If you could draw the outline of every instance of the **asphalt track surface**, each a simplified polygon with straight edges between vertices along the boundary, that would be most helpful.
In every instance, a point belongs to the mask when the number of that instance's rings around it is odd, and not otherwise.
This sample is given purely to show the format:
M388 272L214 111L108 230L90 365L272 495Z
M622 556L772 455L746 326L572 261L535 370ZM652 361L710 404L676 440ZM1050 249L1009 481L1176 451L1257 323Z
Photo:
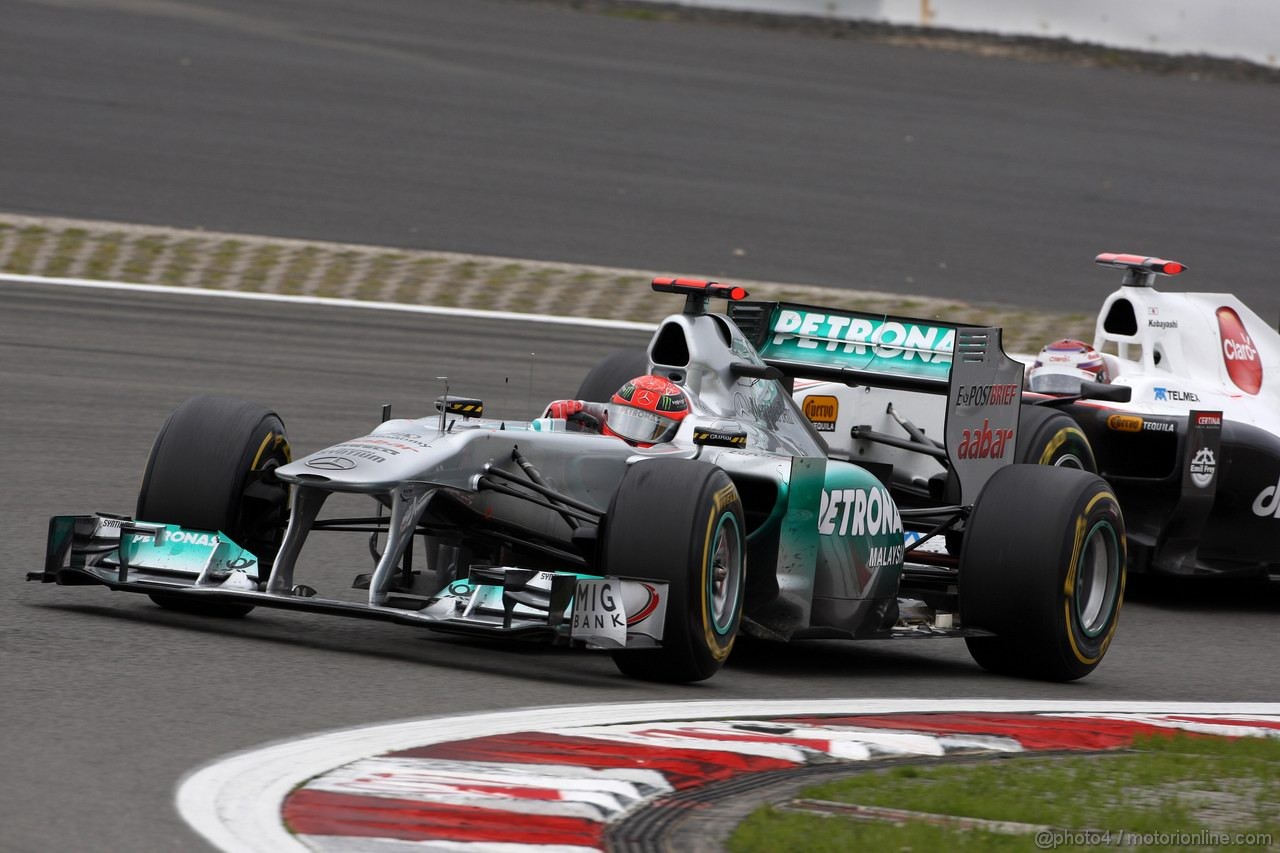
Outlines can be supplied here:
M0 207L13 212L104 219L861 288L1091 311L1117 280L1088 263L1098 251L1127 251L1176 258L1192 267L1172 288L1235 292L1271 323L1280 313L1280 288L1275 287L1275 235L1280 232L1280 91L1275 86L1002 60L725 25L637 20L518 0L5 0L0 27Z
M245 620L206 620L160 610L141 595L23 583L23 573L40 569L48 515L99 510L131 512L140 473L155 432L169 411L193 392L229 392L277 407L301 453L365 432L388 401L400 417L425 412L439 389L433 377L448 374L456 392L480 395L493 415L518 417L549 399L572 393L588 366L614 347L640 344L642 333L433 317L356 309L286 305L0 283L0 435L3 441L0 562L10 574L0 602L0 782L0 849L7 851L178 851L200 846L173 809L174 788L184 773L223 754L291 736L397 718L584 702L866 697L1273 701L1280 671L1272 640L1280 596L1273 588L1233 587L1185 595L1159 588L1144 603L1127 603L1113 648L1097 672L1078 684L1054 685L999 678L978 670L959 641L811 642L788 647L744 647L714 680L686 688L626 681L603 655L453 638L391 625L258 609ZM336 594L369 565L363 537L331 534L305 552L298 580Z

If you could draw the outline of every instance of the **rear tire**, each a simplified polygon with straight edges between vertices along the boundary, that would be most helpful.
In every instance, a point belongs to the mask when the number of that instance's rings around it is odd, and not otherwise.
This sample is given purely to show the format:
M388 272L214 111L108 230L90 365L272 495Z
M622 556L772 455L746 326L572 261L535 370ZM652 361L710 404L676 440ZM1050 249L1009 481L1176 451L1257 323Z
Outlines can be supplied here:
M971 655L983 669L1010 675L1058 681L1078 680L1098 666L1114 635L1124 595L1126 546L1123 518L1114 493L1101 478L1083 471L1036 465L1011 465L995 473L978 497L968 524L959 572L961 626L989 630L998 636L966 639Z
M1087 437L1072 418L1060 411L1048 407L1024 404L1020 409L1016 463L1075 469L1097 474L1096 460ZM948 553L959 555L963 547L964 534L959 532L945 534ZM949 495L944 502L952 502L959 499ZM956 478L951 475L948 487L952 488ZM958 494L958 485L954 486Z
M723 471L708 463L690 460L657 459L633 464L625 472L609 508L603 546L604 566L608 574L660 580L669 583L662 648L615 651L613 658L621 673L642 680L678 683L706 680L717 672L729 656L740 625L745 584L746 530L742 505L736 487Z
M596 402L607 402L627 382L637 377L649 373L650 367L647 352L643 350L621 350L607 356L594 366L580 384L575 399Z
M259 405L230 397L205 395L189 398L171 414L156 437L144 472L135 517L143 521L160 522L203 531L221 531L257 557L259 578L263 580L277 553L282 535L281 523L287 515L288 493L286 485L257 484L247 493L250 472L268 470L290 462L290 450L281 419L275 413ZM194 601L183 596L158 593L149 596L159 606L187 613L226 617L242 617L254 608L250 605Z
M1016 462L1020 463L1073 468L1096 474L1098 469L1095 457L1088 439L1073 419L1064 413L1049 407L1033 405L1023 405L1020 410L1018 446Z

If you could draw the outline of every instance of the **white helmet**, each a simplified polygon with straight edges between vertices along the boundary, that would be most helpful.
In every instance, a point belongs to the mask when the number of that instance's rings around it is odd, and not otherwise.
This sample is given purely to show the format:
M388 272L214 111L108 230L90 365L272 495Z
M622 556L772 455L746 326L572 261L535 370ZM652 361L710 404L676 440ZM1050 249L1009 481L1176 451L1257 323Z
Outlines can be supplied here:
M1109 383L1110 378L1106 363L1095 349L1082 341L1071 339L1063 339L1048 345L1042 349L1028 374L1030 390L1039 393L1065 395L1080 394L1082 381Z

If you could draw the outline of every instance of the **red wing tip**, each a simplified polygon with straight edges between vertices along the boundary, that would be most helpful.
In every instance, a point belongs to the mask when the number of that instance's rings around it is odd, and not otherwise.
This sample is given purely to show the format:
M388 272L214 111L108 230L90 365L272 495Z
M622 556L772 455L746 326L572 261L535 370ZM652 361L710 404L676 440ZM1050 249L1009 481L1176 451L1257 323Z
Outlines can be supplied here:
M1165 275L1176 275L1188 270L1184 264L1159 258L1125 253L1101 253L1096 256L1095 263L1104 266L1158 273Z

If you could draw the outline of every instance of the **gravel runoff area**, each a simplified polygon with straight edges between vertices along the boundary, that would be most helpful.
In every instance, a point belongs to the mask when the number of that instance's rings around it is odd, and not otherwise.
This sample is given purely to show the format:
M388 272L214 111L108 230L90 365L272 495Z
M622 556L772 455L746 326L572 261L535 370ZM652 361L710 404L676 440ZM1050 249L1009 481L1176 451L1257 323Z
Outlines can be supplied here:
M655 274L698 275L694 270L639 270L472 255L66 219L0 214L0 272L51 277L66 277L197 288L289 294L648 322L656 322L677 307L670 299L654 298L648 284ZM753 299L780 300L925 318L999 325L1005 329L1005 347L1011 351L1037 351L1045 342L1067 335L1092 339L1094 317L1083 314L1054 314L1010 306L890 293L836 289L808 285L733 280L747 288Z

